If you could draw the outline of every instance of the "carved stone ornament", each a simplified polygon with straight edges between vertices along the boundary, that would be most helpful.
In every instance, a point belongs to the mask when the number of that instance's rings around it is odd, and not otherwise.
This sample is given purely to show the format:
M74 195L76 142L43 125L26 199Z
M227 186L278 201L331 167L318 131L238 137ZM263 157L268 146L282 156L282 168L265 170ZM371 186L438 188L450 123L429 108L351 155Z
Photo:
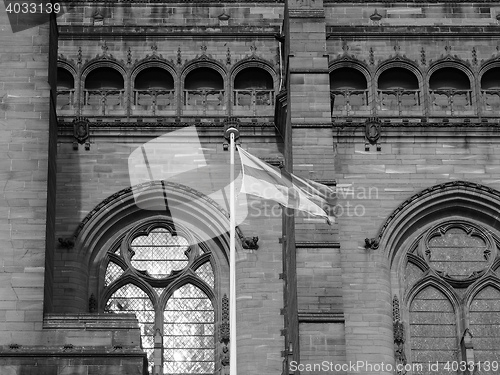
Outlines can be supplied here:
M371 15L369 16L370 20L375 21L379 21L383 18L381 14L378 13L377 9L375 9L375 12Z
M69 238L58 238L59 246L61 248L69 250L73 248L74 247L74 243L73 239Z
M381 133L381 127L380 122L381 121L376 118L371 118L366 121L365 126L365 136L367 143L368 143L372 145L378 144L377 143L380 137ZM377 150L380 151L380 147L377 146ZM366 146L365 144L365 150L367 147ZM369 150L369 145L368 148Z
M96 26L103 26L104 24L104 17L100 9L97 9L93 16L93 25Z
M90 298L89 296L89 311L90 313L94 313L97 312L97 300L94 294L91 294Z
M394 343L395 359L397 365L403 365L397 367L404 367L407 363L404 344L405 344L405 332L404 323L400 319L400 306L398 297L394 294L393 301L393 325ZM406 375L406 370L402 369L396 372L397 375Z
M86 151L90 149L89 130L89 121L85 118L80 117L73 120L73 133L74 139L73 148L78 150L78 144L85 144Z
M229 23L228 22L230 18L230 15L226 14L224 10L223 13L218 16L220 26L228 26Z
M228 346L224 344L221 355L221 365L224 366L228 366L230 361L229 355L229 351Z
M223 13L218 16L218 19L222 21L226 21L229 20L230 16L231 15L226 14L224 10Z
M259 239L258 237L244 237L242 240L242 246L244 249L257 250L259 247L257 243Z
M226 294L225 293L222 299L222 320L220 326L220 342L223 343L227 344L229 341L230 336L229 315L229 300Z
M379 245L379 243L377 239L375 238L370 238L372 239L366 238L365 239L365 249L368 250L374 250L378 249Z
M222 320L219 329L221 348L220 363L222 368L221 375L228 375L230 370L226 367L230 365L230 355L228 345L230 338L229 313L229 299L225 293L222 299Z

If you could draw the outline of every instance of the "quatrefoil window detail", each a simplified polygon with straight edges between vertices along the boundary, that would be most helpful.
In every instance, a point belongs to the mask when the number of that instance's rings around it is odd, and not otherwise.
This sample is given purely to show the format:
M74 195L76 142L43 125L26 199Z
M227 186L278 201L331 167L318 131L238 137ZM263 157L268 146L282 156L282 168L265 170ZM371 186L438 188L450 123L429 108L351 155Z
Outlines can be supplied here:
M483 232L478 229L468 225L452 224L440 226L431 231L427 239L425 246L425 257L429 265L443 276L458 280L464 280L469 278L486 269L490 264L491 246L491 242Z
M189 261L187 254L189 247L189 243L184 237L173 235L166 228L155 228L150 231L148 235L144 235L136 237L131 241L130 250L132 251L131 262L132 266L137 270L157 279L167 278L172 271L181 270L187 266Z

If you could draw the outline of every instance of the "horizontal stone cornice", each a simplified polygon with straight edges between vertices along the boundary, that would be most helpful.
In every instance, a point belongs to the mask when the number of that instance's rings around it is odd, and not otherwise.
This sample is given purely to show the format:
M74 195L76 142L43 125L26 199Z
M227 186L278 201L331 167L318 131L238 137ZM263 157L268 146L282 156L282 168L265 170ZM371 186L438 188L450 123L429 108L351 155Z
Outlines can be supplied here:
M213 38L243 38L254 37L274 39L279 32L279 26L268 26L264 27L256 26L198 26L194 27L188 26L135 26L61 26L58 28L59 32L59 40L99 40L103 38L110 40L116 39L121 40L142 40L146 39L151 40L169 38L185 38L191 36L201 36Z
M318 242L300 241L296 241L295 244L296 248L340 248L340 243L336 242ZM333 183L325 183L328 181L320 180L316 180L316 182L324 184L330 186L335 186L336 184L334 180Z
M419 25L405 26L356 26L342 25L328 26L327 24L326 31L327 39L332 38L348 38L352 37L372 38L394 37L403 36L406 38L427 39L439 38L441 40L445 38L453 37L481 39L487 39L493 37L497 38L500 32L500 26L431 26Z

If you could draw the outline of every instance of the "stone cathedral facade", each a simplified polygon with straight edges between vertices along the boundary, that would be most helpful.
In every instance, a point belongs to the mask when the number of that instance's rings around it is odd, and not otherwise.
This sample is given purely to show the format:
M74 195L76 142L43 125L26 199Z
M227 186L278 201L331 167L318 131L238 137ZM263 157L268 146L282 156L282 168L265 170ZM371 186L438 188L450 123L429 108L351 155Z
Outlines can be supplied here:
M1 116L0 281L0 375L229 375L229 258L228 213L224 198L228 180L229 153L225 130L231 126L239 129L238 145L266 162L336 189L334 224L249 196L237 228L237 323L238 373L245 375L395 374L402 375L483 375L499 373L500 354L500 4L485 0L402 1L337 0L235 1L76 1L62 3L67 12L41 25L13 33L6 13L1 12L0 63ZM207 170L191 175L189 181L157 177L193 161L174 157L190 147L178 133L193 128ZM137 149L146 161L151 143L164 136L171 137L164 165L152 168L138 184L131 183L131 156Z

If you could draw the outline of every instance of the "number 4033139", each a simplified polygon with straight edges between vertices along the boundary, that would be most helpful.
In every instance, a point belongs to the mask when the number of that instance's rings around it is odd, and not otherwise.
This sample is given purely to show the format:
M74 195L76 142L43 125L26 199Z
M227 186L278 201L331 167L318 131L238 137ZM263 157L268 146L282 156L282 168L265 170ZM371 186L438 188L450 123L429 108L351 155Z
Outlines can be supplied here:
M46 3L38 2L17 2L13 1L6 4L6 12L13 14L42 14L59 13L62 9L60 4L58 3L44 2Z

